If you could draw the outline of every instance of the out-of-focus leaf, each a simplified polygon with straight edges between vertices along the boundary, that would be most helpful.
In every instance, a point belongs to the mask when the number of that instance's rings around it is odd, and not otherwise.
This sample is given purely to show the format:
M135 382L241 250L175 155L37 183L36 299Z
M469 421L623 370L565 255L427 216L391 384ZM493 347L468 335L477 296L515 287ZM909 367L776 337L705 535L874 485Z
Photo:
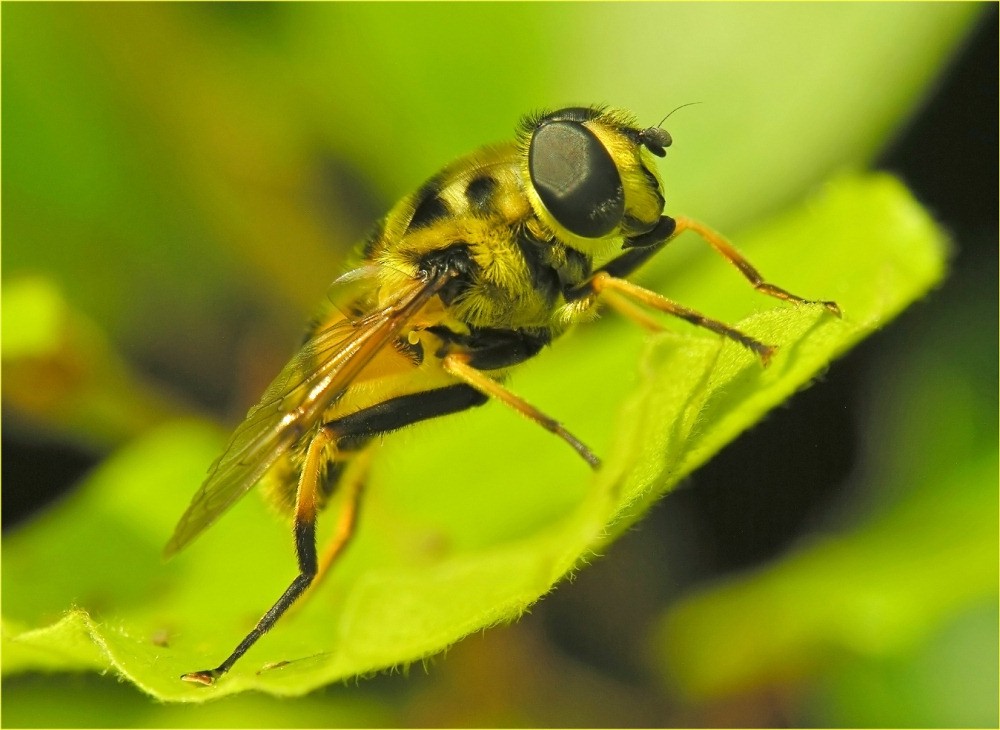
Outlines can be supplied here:
M318 5L287 16L290 60L322 119L337 120L325 129L345 155L371 171L394 198L437 169L442 161L489 141L507 138L515 120L529 111L571 104L607 103L632 110L646 123L655 124L676 106L697 100L703 104L680 111L666 125L675 140L666 164L668 204L675 210L698 216L711 212L715 223L728 229L756 214L800 197L802 190L845 165L865 164L909 110L980 9L973 5L855 4L794 5L688 4L524 4L509 6ZM370 52L371 48L392 48L408 60L400 65L392 55ZM628 39L605 53L609 38Z
M995 381L995 357L981 341L982 320L969 316L969 306L955 307L954 296L937 298L923 316L935 323L922 329L923 340L908 341L899 351L887 350L871 368L877 379L869 385L868 416L861 432L862 464L853 479L849 505L866 517L859 525L829 528L765 569L732 577L681 600L665 616L658 642L672 687L696 702L740 695L793 681L807 699L797 720L808 725L814 720L838 726L992 726L997 720L996 684L998 653L996 638L998 583L995 552L1000 536L997 490L996 396L985 396ZM994 316L985 303L976 305L983 317Z
M46 675L29 675L4 679L4 723L6 727L27 728L105 728L110 727L147 728L306 728L329 727L376 728L392 726L394 714L399 712L399 701L376 692L367 692L356 685L333 687L289 703L285 698L249 693L211 703L155 703L146 695L112 677L78 673L61 677L57 702L53 698L53 677Z
M4 275L45 269L73 303L131 354L204 388L226 392L242 336L294 330L336 275L344 252L389 204L456 157L489 142L508 138L520 116L541 107L597 102L624 106L652 125L680 103L703 101L668 120L675 142L665 166L669 211L706 217L725 231L798 198L806 188L846 165L863 165L910 110L979 10L973 4L791 4L479 4L453 6L382 4L300 4L261 9L147 4L11 5L5 23L4 66Z
M98 449L111 449L157 423L183 415L188 407L162 394L136 374L111 346L93 322L71 310L52 280L39 276L25 276L6 281L2 293L2 373L5 412L61 437Z
M483 627L515 618L582 562L684 475L810 379L850 345L881 326L942 276L943 236L900 184L888 177L838 179L816 199L739 241L772 279L806 295L837 298L846 315L841 321L818 306L770 308L740 320L742 330L783 348L766 371L743 348L700 333L666 334L647 340L621 323L582 328L516 377L512 385L598 447L606 463L594 479L564 445L496 405L411 429L387 441L368 490L355 544L315 596L269 634L214 689L193 688L179 681L178 674L218 663L294 575L290 538L266 519L257 500L245 500L193 546L164 568L158 563L159 546L185 503L184 485L194 488L221 443L215 431L182 422L135 442L101 467L75 497L5 542L3 582L7 619L48 631L5 634L5 672L53 665L57 660L38 661L39 653L57 653L63 634L72 647L83 632L101 649L88 655L74 648L73 667L85 656L97 668L112 667L146 691L165 699L200 700L255 687L278 694L298 694L342 678L420 659ZM711 312L770 306L719 260L693 270L671 296L697 293ZM263 663L288 660L289 664L257 673Z
M663 638L673 680L691 696L700 697L737 692L797 673L831 655L890 655L909 648L954 615L997 595L996 557L997 514L984 510L982 489L995 488L998 464L995 456L966 467L912 501L852 533L816 539L775 566L754 575L742 577L688 598L670 611Z

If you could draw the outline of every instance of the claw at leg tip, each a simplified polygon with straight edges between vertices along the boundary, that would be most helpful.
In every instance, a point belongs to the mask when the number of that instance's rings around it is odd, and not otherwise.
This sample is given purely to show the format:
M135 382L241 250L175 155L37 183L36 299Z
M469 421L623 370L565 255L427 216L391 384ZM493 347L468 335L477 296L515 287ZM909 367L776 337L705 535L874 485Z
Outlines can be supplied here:
M205 686L210 686L214 684L219 675L215 670L202 670L204 671L192 672L181 675L181 679L188 682Z

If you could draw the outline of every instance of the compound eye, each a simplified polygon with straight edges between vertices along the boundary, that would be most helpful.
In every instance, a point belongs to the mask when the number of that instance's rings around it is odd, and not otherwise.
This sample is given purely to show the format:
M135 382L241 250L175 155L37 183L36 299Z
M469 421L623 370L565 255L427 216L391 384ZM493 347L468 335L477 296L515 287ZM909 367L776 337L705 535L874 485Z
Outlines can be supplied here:
M578 122L566 121L553 121L535 129L530 143L528 164L531 181L545 207L558 223L574 234L586 238L598 238L608 234L619 224L624 213L624 195L620 175L611 155L592 131Z

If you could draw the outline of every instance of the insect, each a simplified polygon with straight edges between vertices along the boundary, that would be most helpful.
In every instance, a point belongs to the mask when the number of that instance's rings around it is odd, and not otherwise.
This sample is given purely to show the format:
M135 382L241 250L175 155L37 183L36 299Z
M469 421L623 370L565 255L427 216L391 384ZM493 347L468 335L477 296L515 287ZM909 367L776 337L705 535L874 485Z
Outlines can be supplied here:
M167 556L183 548L259 481L292 515L298 575L231 654L217 668L187 673L181 679L209 686L222 676L340 556L352 537L367 464L377 437L425 419L461 412L495 398L565 441L594 470L600 459L560 423L517 396L503 384L508 370L535 355L573 324L590 318L601 302L651 328L659 326L643 307L675 316L740 343L767 364L776 348L625 279L683 231L692 231L735 266L757 291L789 302L820 305L840 316L835 302L806 300L770 283L721 236L693 219L665 216L663 186L655 164L673 140L661 126L643 128L625 111L596 106L567 108L523 118L514 141L483 148L447 166L395 206L364 241L356 266L334 283L336 306L326 305L312 323L307 340L246 415L179 522L165 550ZM332 541L321 554L316 547L316 514L338 488L347 494Z

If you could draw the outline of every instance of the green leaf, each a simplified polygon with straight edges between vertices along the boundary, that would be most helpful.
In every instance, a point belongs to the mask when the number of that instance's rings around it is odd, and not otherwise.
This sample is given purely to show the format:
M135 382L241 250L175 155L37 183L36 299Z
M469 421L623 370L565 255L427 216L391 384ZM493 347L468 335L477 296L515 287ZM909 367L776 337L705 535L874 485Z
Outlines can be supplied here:
M88 318L71 309L52 280L41 275L11 277L4 284L2 298L2 372L4 384L4 405L14 424L32 423L38 429L98 450L114 447L155 424L190 413L191 407L167 395L136 372L132 365L110 346L104 333Z
M997 595L996 556L996 514L984 508L983 489L995 488L998 463L995 454L953 472L917 498L849 533L815 539L771 567L692 595L669 612L660 642L677 686L695 698L742 692L766 682L793 676L828 655L890 656L914 645L948 618L972 606L994 604Z
M38 277L26 278L13 285L9 284L4 287L0 309L3 313L3 325L0 349L4 359L45 356L55 352L59 345L64 313L64 303L52 283Z
M111 668L160 699L198 701L252 688L295 696L332 681L418 660L477 630L516 618L564 577L587 562L651 503L735 436L821 372L835 356L880 327L942 277L944 236L898 182L886 176L839 178L805 204L737 241L770 279L802 295L837 299L845 313L839 320L817 306L789 307L757 295L735 272L707 250L661 289L673 298L737 320L742 330L782 348L766 371L745 349L680 324L664 334L648 338L614 316L581 328L517 372L511 387L558 418L606 458L595 477L562 443L495 404L459 416L423 424L386 439L367 490L356 541L316 594L277 624L220 683L208 689L186 685L178 676L219 663L295 575L291 539L256 498L244 500L188 550L164 566L159 559L160 547L223 441L221 432L197 422L175 422L135 441L97 469L77 493L28 527L4 539L4 672L41 668Z
M920 315L923 324L882 347L869 367L866 402L859 427L861 457L827 524L774 561L757 570L735 574L684 597L666 611L654 644L674 696L693 704L714 704L735 696L758 695L793 684L800 700L791 724L839 727L987 727L997 724L997 602L1000 590L995 561L998 540L996 354L982 336L982 323L994 314L991 303L978 298L973 306L943 292Z

